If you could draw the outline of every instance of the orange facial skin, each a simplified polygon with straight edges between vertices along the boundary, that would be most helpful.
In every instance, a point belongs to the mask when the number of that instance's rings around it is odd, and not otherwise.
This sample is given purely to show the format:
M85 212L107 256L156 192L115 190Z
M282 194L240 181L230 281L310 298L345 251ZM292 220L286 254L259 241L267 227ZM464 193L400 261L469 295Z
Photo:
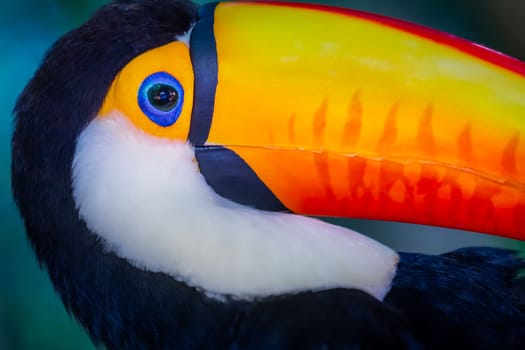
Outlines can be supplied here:
M137 127L149 134L160 137L185 140L189 131L193 101L193 93L194 82L193 69L188 48L183 42L173 42L149 51L137 57L126 65L114 80L106 97L103 105L99 113L99 117L104 117L115 111L125 115ZM180 115L176 123L168 127L159 126L147 117L140 108L137 102L138 91L143 81L150 75L157 72L165 72L170 74L178 80L186 92L184 104Z

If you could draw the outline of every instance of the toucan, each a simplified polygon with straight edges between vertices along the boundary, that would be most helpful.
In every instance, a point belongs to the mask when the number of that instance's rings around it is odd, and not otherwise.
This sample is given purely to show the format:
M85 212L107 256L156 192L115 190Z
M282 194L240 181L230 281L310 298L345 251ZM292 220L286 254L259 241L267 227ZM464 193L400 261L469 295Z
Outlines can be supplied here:
M86 23L64 35L52 47L16 102L12 149L12 189L33 248L68 311L81 323L95 344L118 349L525 349L525 279L519 275L525 264L515 251L484 247L464 248L441 255L399 253L354 231L322 221L316 217L352 217L443 226L525 240L525 63L459 38L421 26L373 14L319 5L265 1L218 2L199 6L184 0L116 0L98 10Z

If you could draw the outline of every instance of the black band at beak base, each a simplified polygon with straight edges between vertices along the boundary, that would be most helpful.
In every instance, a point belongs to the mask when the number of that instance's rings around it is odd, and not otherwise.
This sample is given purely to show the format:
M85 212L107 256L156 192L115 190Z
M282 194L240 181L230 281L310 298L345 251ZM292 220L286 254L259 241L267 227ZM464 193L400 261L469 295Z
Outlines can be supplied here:
M268 211L289 211L263 182L258 177L245 161L231 150L221 146L205 146L211 127L214 108L216 90L218 82L218 68L217 49L214 31L214 20L215 10L218 3L210 3L199 7L199 18L192 31L190 41L190 52L194 73L194 100L189 132L188 140L195 148L195 155L201 172L208 184L221 196L241 204Z
M194 74L194 97L192 113L188 139L191 144L201 146L206 142L210 130L212 119L215 100L215 96L218 79L218 70L217 53L214 32L214 15L215 9L218 3L210 3L201 6L199 9L199 18L197 22L193 27L190 39L190 52Z

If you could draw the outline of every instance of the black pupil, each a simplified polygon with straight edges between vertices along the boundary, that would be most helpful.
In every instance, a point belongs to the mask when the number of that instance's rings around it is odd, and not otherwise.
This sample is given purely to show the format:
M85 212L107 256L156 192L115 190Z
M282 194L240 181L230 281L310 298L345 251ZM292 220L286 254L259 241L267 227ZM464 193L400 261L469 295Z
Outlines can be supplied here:
M161 111L168 112L176 106L178 99L178 94L174 87L167 85L158 83L152 86L148 91L148 99L152 106Z

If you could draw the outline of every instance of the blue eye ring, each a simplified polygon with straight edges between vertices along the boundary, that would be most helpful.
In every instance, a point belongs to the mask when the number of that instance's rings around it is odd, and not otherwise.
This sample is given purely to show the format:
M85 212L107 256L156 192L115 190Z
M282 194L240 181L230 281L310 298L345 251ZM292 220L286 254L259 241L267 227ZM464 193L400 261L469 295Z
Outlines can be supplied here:
M148 76L142 83L139 89L138 96L138 103L142 111L148 118L159 126L166 127L173 125L177 120L181 113L184 100L184 89L178 80L168 73L164 72L157 72Z

